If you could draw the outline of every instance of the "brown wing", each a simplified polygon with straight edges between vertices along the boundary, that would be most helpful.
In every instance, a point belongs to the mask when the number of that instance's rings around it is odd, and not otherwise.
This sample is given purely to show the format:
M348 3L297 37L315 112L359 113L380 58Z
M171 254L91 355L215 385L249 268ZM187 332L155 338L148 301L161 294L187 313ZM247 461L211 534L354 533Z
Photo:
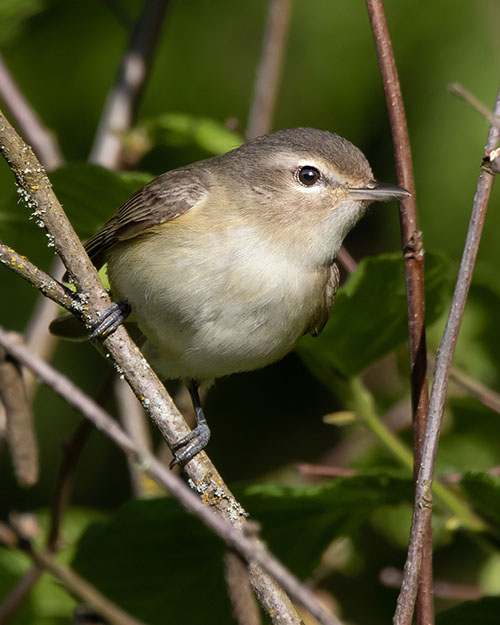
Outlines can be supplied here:
M90 238L84 246L95 266L99 268L104 264L106 252L116 243L131 238L149 228L174 219L185 213L206 196L208 189L208 183L205 177L199 173L195 173L192 168L188 168L176 169L161 175L137 192L119 208L97 233Z
M310 333L313 337L317 337L322 331L328 321L337 290L339 286L340 276L338 265L335 262L331 265L324 292L324 297L322 305L318 310L318 312L313 322L308 329L306 333Z

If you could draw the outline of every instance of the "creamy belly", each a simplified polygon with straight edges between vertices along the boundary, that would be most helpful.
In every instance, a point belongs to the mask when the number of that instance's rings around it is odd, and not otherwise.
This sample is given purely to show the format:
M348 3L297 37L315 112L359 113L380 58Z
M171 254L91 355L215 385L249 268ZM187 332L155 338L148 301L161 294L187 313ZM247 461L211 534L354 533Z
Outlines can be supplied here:
M297 339L303 334L321 301L326 278L326 269L308 269L290 254L272 248L269 243L262 241L256 246L250 246L248 232L233 229L221 235L205 233L196 238L196 242L159 236L147 236L139 246L124 243L108 257L108 272L115 299L128 301L147 341L143 348L145 355L159 374L167 378L191 378L203 382L235 372L260 368L282 357L293 348Z

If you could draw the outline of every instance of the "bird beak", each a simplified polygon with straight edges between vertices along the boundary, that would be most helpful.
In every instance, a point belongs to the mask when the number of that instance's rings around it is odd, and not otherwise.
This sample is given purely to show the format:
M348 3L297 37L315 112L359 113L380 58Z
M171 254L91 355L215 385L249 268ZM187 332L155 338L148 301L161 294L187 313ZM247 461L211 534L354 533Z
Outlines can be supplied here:
M405 189L396 185L383 183L373 180L371 180L365 187L359 188L349 188L349 193L352 198L356 200L381 201L389 201L395 199L399 200L410 197L411 194Z

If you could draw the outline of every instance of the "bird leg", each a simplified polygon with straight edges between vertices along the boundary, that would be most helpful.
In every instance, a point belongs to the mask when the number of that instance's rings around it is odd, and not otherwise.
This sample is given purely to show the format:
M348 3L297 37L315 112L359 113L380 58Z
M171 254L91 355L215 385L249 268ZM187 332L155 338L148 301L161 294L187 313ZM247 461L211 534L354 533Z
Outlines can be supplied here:
M117 302L113 302L99 317L91 326L92 331L89 336L89 341L99 337L101 338L105 338L114 332L125 320L129 315L131 311L131 307L128 303L121 301Z
M189 391L195 411L197 425L191 432L173 445L172 450L175 455L169 466L172 468L176 465L184 466L195 456L206 447L210 438L210 431L201 404L198 391L198 383L193 380L191 380L188 386Z

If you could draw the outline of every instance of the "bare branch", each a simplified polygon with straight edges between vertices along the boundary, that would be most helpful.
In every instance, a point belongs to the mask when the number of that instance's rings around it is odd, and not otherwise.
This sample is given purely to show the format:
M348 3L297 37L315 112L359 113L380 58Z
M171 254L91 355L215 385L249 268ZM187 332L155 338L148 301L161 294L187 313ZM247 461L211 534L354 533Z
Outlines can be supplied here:
M448 89L450 93L465 101L484 118L491 124L496 124L497 126L500 122L488 107L481 102L478 98L459 83L455 82L448 85Z
M67 290L68 308L87 322L97 318L111 303L108 295L101 284L97 273L60 205L43 170L32 151L20 138L0 112L0 149L14 173L23 197L37 219L48 230L49 243L56 247L78 290L77 297ZM188 427L162 384L122 326L102 342L112 361L126 379L170 446L189 432ZM212 502L212 506L238 529L242 528L244 521L244 512L205 453L201 452L185 466L184 470L203 497ZM299 622L296 611L286 595L269 576L262 573L252 582L254 587L262 585L260 592L264 608L277 619L287 617L291 623ZM11 268L19 271L27 279L36 283L38 288L63 299L64 287L52 280L47 287L30 276L23 263L20 268L11 264ZM234 510L241 510L241 515L235 515ZM35 273L40 271L31 265Z
M231 550L227 550L224 557L225 573L225 578L229 597L231 601L234 617L239 625L261 625L261 620L258 605L253 594L249 580L249 574L247 565L244 559L237 553Z
M53 503L51 509L51 521L47 541L47 548L52 552L56 552L59 548L60 528L64 515L69 503L73 485L76 467L82 451L88 439L94 428L91 422L87 419L83 419L78 426L68 441L63 444L63 455L60 464L57 477Z
M17 610L38 580L42 573L42 569L35 567L27 571L0 604L0 625L4 625Z
M338 252L336 257L338 261L347 273L353 273L357 267L357 263L346 248L345 246L342 246Z
M478 381L472 378L463 371L452 366L450 369L449 376L450 380L462 389L480 401L483 405L500 414L500 394ZM428 355L431 366L435 366L435 360L433 356Z
M39 159L47 169L54 169L60 166L64 160L57 142L52 134L44 125L19 88L9 70L2 57L0 55L0 96L22 133L32 146Z
M328 479L335 477L352 477L358 473L355 469L339 466L319 465L304 463L297 463L294 468L302 475Z
M416 588L426 530L430 522L432 511L432 496L431 491L441 424L450 369L452 360L469 290L485 217L494 179L494 175L482 168L480 172L464 249L450 311L436 359L436 365L430 401L428 420L422 456L422 462L417 481L412 527L403 581L394 618L395 625L410 625L416 593ZM491 151L498 143L500 136L500 129L492 124L489 132L485 152ZM499 88L494 112L495 116L500 114L500 90Z
M13 359L6 354L5 350L0 348L0 399L5 409L7 428L7 438L17 481L21 486L31 486L36 483L39 474L38 449L31 409L25 390L21 369Z
M247 133L248 139L268 133L271 129L286 43L291 7L291 0L269 0L269 8L260 61L255 82L253 98L250 109Z
M46 297L39 297L39 298L32 312L24 333L26 342L32 352L36 354L45 360L50 360L54 352L59 339L48 331L49 323L58 315L58 308L56 304ZM24 372L24 381L27 395L30 400L34 397L37 387L37 381L30 372ZM64 272L64 268L60 259L56 257L50 269L50 274L58 280L62 279Z
M58 563L54 556L49 550L37 548L34 544L15 528L0 523L0 533L2 541L11 547L21 549L28 554L38 568L45 569L60 581L73 593L91 606L111 623L117 625L144 625L143 623L128 614L101 594L97 589L70 568Z
M41 292L45 296L70 311L79 305L74 293L61 284L54 280L51 276L39 269L24 256L21 255L12 248L0 242L0 261L4 266L18 274Z
M131 127L148 76L154 51L158 40L166 9L168 4L168 0L147 0L140 18L135 26L127 49L122 59L114 85L108 96L89 158L90 162L112 169L119 167L122 145L122 133Z
M114 386L114 394L117 400L120 418L124 429L138 445L138 447L147 451L151 451L152 447L150 434L146 420L144 411L142 407L128 385L125 384L115 375ZM134 462L129 462L129 471L131 478L132 490L135 496L139 498L143 498L148 496L147 482L149 480L140 467Z
M208 506L185 485L183 481L158 461L151 453L139 448L129 435L96 403L68 379L48 364L29 353L27 349L12 339L4 329L0 328L0 344L20 362L31 369L41 380L94 423L95 426L112 440L131 458L136 462L159 484L167 489L188 511L193 513L210 529L225 541L227 545L242 554L252 567L257 569L258 576L251 577L262 581L258 585L259 592L265 592L264 580L269 578L263 575L262 569L277 580L281 585L323 625L341 625L339 621L324 610L309 590L286 569L279 561L274 558L260 541L248 537L219 514L215 513L212 505ZM217 496L205 493L205 499L211 503L211 498ZM279 606L279 597L273 595L272 599ZM232 500L233 514L238 504ZM282 612L277 622L284 623ZM299 619L287 622L300 623Z
M398 180L399 184L411 192L411 197L400 201L400 217L401 239L405 269L407 298L412 406L413 419L414 477L416 479L421 457L429 403L425 324L424 259L424 253L419 227L411 153L405 112L397 70L382 0L366 0L367 7L375 42L383 83L391 128ZM419 625L431 625L434 621L434 612L432 592L432 529L430 522L425 531L427 545L425 549L426 556L420 570L418 598L417 620Z
M484 596L485 592L478 586L460 584L439 580L434 581L434 590L435 596L441 599L460 601L476 600ZM398 589L400 588L403 575L402 571L391 567L388 567L381 570L379 577L381 583L388 587Z

